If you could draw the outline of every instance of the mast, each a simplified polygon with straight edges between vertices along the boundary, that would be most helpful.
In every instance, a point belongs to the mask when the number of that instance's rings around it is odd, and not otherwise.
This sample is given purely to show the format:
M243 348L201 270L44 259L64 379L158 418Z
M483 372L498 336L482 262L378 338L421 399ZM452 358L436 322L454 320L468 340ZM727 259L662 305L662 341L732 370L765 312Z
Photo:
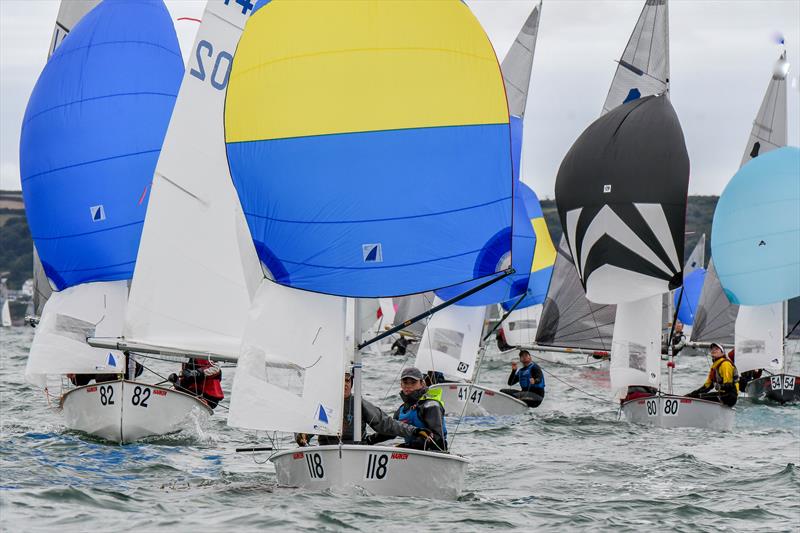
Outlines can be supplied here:
M353 398L353 440L357 443L362 440L361 428L362 408L361 410L362 386L362 372L361 351L359 345L358 330L358 326L356 318L358 316L359 298L347 298L348 306L352 309L353 323L353 342L352 346L353 350L353 388L351 393Z

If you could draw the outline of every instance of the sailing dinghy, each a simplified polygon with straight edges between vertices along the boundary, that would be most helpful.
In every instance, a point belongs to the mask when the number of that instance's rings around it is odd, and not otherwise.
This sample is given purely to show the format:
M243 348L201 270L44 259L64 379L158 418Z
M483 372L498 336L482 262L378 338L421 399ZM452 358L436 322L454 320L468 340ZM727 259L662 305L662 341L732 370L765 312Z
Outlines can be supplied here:
M361 354L356 335L359 299L402 296L475 281L476 292L508 276L497 264L511 249L513 180L508 109L498 64L488 38L467 6L460 2L301 2L258 2L244 31L234 59L225 104L225 133L231 173L264 274L245 326L228 423L241 428L326 435L341 435L343 405L342 376L352 357L355 402L361 398ZM359 486L375 494L443 498L456 498L463 484L467 460L451 453L345 444L341 446L310 446L280 451L271 456L279 484L313 490ZM354 409L354 442L361 442L361 409ZM404 323L380 335L392 335Z
M75 383L103 376L104 382L76 387L63 393L59 402L67 427L115 442L127 442L177 429L192 413L206 414L211 410L194 397L142 382L123 379L125 375L133 376L134 360L120 351L88 346L86 339L93 336L117 336L121 333L130 279L133 272L148 198L149 186L170 119L184 69L177 38L168 11L161 1L62 3L48 61L29 100L21 135L20 163L26 211L43 272L55 290L47 300L31 346L25 377L31 382L47 388L48 376L71 374Z
M712 245L721 283L728 298L739 306L735 324L735 363L740 373L753 370L762 370L767 374L748 382L745 392L749 398L770 400L783 403L800 401L800 377L789 373L786 352L788 300L800 295L800 234L797 214L800 210L800 181L796 148L787 147L788 132L786 76L790 67L784 50L775 65L744 152L740 169L723 192L714 214Z

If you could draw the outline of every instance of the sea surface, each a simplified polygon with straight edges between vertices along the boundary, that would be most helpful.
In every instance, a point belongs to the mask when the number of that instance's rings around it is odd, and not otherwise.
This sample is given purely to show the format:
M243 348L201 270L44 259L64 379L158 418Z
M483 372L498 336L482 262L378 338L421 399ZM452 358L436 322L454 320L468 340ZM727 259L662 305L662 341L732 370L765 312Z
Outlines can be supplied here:
M290 530L343 531L472 531L485 530L606 531L799 531L800 523L800 406L780 406L738 401L734 432L717 432L694 429L663 430L632 425L618 419L618 409L610 399L606 374L593 363L578 367L545 363L548 391L544 405L524 416L505 420L475 419L460 423L453 450L471 460L462 496L454 503L416 498L377 497L358 491L309 492L276 486L275 472L266 454L236 454L234 447L269 444L264 435L226 427L226 410L220 407L201 433L187 432L124 446L111 445L65 429L60 414L48 407L44 394L24 382L24 369L33 329L20 327L0 329L0 530L5 531L221 531ZM365 361L367 396L387 410L398 405L398 376L405 358L396 356L373 356ZM675 380L675 392L686 392L700 386L709 365L706 356L679 357ZM481 383L499 387L505 383L512 355L487 354L481 376ZM162 374L177 366L163 362L144 362ZM229 391L235 368L224 368L224 388ZM146 373L144 377L153 382L161 380ZM448 420L451 433L458 420Z

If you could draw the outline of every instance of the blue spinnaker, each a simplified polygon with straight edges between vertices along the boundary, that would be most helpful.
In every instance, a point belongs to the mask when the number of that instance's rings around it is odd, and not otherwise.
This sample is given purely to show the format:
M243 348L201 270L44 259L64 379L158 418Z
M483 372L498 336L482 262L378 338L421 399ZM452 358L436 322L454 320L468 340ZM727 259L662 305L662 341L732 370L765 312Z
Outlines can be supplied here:
M58 290L82 283L131 279L147 205L149 188L184 71L179 45L170 16L162 0L103 1L77 24L46 64L30 97L23 122L20 144L20 171L27 218L45 273Z
M693 325L695 315L702 290L706 273L705 268L697 268L685 277L683 286L674 292L674 305L678 312L677 318L685 325Z
M784 147L759 156L744 165L733 177L721 195L714 214L711 243L712 255L721 284L732 303L747 305L765 305L800 296L800 148Z

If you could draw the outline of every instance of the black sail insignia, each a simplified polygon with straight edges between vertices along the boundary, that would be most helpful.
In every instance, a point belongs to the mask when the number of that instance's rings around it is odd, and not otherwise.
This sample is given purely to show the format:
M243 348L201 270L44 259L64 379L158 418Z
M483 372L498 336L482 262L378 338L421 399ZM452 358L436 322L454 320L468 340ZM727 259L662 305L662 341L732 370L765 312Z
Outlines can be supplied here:
M689 175L689 160L679 120L668 98L661 95L637 99L611 110L588 127L575 142L561 163L555 187L556 200L562 225L578 272L589 300L598 303L613 304L640 299L679 287L682 282L684 243L684 228Z

